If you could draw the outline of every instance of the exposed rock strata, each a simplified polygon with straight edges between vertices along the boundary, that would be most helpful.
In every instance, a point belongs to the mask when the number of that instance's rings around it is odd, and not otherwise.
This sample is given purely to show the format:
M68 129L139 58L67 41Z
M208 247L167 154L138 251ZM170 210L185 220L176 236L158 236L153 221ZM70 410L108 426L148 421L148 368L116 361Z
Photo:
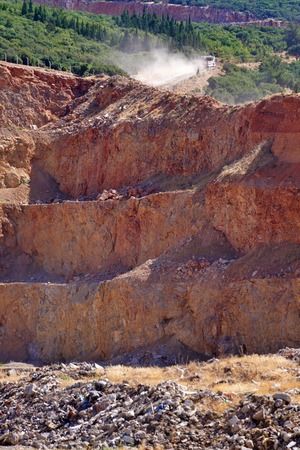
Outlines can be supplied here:
M23 66L5 63L0 63L0 113L1 127L15 125L22 128L35 127L39 127L65 113L65 107L67 103L87 92L88 88L92 83L87 79L83 79L61 72L43 70L29 67L24 70Z
M284 343L297 345L299 341L299 305L300 286L299 279L284 279L273 277L266 279L251 279L226 283L222 279L223 271L214 267L205 273L196 273L191 279L178 281L166 276L158 280L147 265L135 273L120 276L105 282L75 282L67 284L12 283L0 285L2 323L1 328L2 342L0 356L2 360L13 359L17 360L24 359L48 361L77 359L82 360L106 359L137 348L155 343L159 339L174 336L181 342L195 351L209 355L246 352L269 352L277 350Z
M165 93L119 77L82 80L71 76L66 77L24 68L10 77L14 66L3 66L10 82L3 85L0 94L3 103L16 89L15 116L9 112L1 130L2 162L0 179L13 186L17 183L17 177L26 177L21 206L18 200L22 186L2 188L1 195L9 191L13 201L3 202L0 212L0 359L33 359L41 361L110 358L162 340L175 339L197 353L216 354L274 351L283 346L300 346L300 312L299 169L300 96L275 96L262 102L241 107L228 107L206 97L200 99ZM33 129L31 119L18 131L19 116L17 112L27 101L30 108L30 117L49 116L39 129ZM66 86L67 93L61 99L55 89L57 79ZM49 84L51 101L45 102L42 97Z
M156 194L138 199L133 197L126 201L82 202L54 203L50 205L29 205L18 208L3 207L6 232L4 236L4 249L11 253L16 247L27 255L36 259L37 263L43 267L50 273L71 277L82 273L96 273L102 270L109 270L116 266L130 269L150 258L156 257L183 239L196 232L204 221L201 205L194 191L182 191Z
M260 25L282 27L282 20L270 19L258 20L254 15L246 11L235 11L223 8L217 8L210 6L200 7L196 6L162 3L131 1L97 1L75 0L38 0L38 3L46 4L57 7L89 12L99 14L105 14L115 16L120 16L125 10L132 14L143 14L145 9L149 14L154 13L161 16L163 15L171 17L177 20L191 20L196 22L220 23L225 24L232 23L249 24L256 23Z

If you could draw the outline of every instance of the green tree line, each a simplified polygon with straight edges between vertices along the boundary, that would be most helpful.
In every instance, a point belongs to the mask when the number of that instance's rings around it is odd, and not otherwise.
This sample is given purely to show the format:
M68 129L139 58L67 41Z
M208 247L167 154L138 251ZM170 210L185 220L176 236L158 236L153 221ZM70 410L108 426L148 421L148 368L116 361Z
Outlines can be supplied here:
M117 28L111 19L73 12L66 12L60 9L33 4L31 0L23 1L1 0L0 5L0 59L4 59L10 62L21 62L25 64L37 65L62 70L71 70L75 73L81 75L92 73L106 73L111 74L124 72L111 62L114 50L122 39L123 32Z
M278 28L255 26L242 27L230 25L226 26L207 24L199 24L193 23L189 20L185 21L178 21L168 16L160 16L148 13L144 10L143 14L139 15L134 14L130 15L126 10L121 16L114 19L118 26L129 29L139 29L149 33L167 36L171 41L174 48L181 49L191 48L207 52L211 52L218 56L227 60L234 59L242 61L253 59L259 60L271 53L286 51L295 55L300 55L300 27L296 25L290 25L290 27L282 29Z
M30 19L65 29L71 29L82 36L101 41L106 41L108 37L106 28L97 23L95 23L89 20L84 20L69 14L61 9L52 9L41 5L37 6L33 6L32 0L27 1L23 0L21 11L21 15Z

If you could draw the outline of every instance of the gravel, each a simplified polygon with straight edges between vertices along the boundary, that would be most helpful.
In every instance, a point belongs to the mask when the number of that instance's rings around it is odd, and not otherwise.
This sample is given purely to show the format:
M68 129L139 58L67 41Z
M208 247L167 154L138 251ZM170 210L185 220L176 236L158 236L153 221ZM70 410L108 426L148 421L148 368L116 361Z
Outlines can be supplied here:
M300 449L300 404L293 404L290 393L279 392L271 396L261 396L251 395L245 396L238 406L228 410L222 415L198 409L204 398L226 402L226 397L207 390L188 391L182 386L171 381L152 386L142 385L132 386L126 383L113 384L100 376L102 367L89 364L71 364L39 368L21 381L0 384L0 445L19 445L40 448L96 448L101 449L123 445L134 448L143 442L149 449L158 444L165 449L197 450L202 449L231 449L235 450L258 449ZM76 382L67 388L62 386L62 374L75 376L80 373L97 377L91 382Z

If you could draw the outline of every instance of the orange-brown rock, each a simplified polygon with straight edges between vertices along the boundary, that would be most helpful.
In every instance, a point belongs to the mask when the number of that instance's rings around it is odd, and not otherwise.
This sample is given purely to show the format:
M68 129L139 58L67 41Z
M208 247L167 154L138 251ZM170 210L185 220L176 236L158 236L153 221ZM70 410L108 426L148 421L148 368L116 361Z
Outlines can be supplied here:
M94 81L90 79L81 79L65 73L0 62L0 204L3 199L1 188L7 188L14 189L23 184L19 190L24 191L24 186L27 182L35 147L35 143L30 134L29 130L35 130L49 122L54 121L67 113L69 103L76 98L80 101L80 97L85 94ZM16 191L6 191L4 197L12 200L17 195ZM21 194L20 199L25 197Z
M224 24L236 23L245 24L257 24L263 26L269 26L280 27L283 25L283 21L276 19L270 18L259 20L252 14L247 11L235 11L224 8L218 8L208 5L203 7L192 5L174 4L166 2L119 1L101 1L65 0L38 0L38 3L45 4L56 7L83 11L87 11L92 13L118 16L127 11L131 14L142 14L145 10L149 13L161 16L167 16L172 17L177 20L186 21L190 19L194 22L223 23Z
M248 163L243 165L246 159L226 168L213 183L208 186L206 197L206 204L208 212L212 218L212 222L215 228L223 232L234 247L241 251L246 252L262 244L274 244L282 242L300 244L300 213L299 209L300 183L299 163L294 164L281 162L274 158L264 166L253 171L250 166L256 162L248 157Z
M2 250L11 253L16 248L32 258L49 273L70 277L85 273L94 273L115 268L130 269L150 258L156 257L180 241L197 232L204 220L202 208L197 195L194 191L187 190L180 192L159 193L138 199L132 197L126 201L111 200L107 201L55 203L44 205L30 205L19 207L3 207L3 212L6 232L4 233ZM7 232L9 226L12 232Z
M22 128L35 127L39 127L50 121L52 121L66 113L66 106L72 99L77 98L86 93L89 87L93 82L88 79L82 79L66 73L52 71L44 69L38 69L0 62L0 126L2 130L5 127L15 125Z
M226 164L232 162L257 146L269 142L273 153L282 160L286 160L289 151L296 154L295 145L300 133L299 108L299 97L274 96L270 101L244 107L230 107L222 105L207 97L200 98L163 93L135 82L116 77L98 82L73 110L71 116L65 116L58 122L43 129L36 134L37 149L34 160L58 182L61 190L72 196L86 195L106 188L117 187L140 182L157 174L188 176L220 170ZM280 103L282 108L280 115L273 112ZM293 117L293 130L289 132L290 117ZM110 91L117 92L113 98ZM289 149L282 153L281 148Z
M199 352L210 354L249 352L269 352L274 351L286 344L293 346L299 345L299 305L300 285L299 278L285 279L275 277L265 278L256 278L226 283L222 279L224 269L212 268L194 275L193 279L177 282L169 275L154 274L162 269L151 269L152 264L148 263L137 270L104 282L75 282L67 284L18 283L0 284L1 306L1 336L0 359L5 360L11 358L15 360L26 359L47 361L81 359L104 359L154 343L159 339L175 336L181 342Z
M300 246L299 169L300 95L275 96L255 104L233 107L222 105L212 99L180 96L144 86L134 81L119 77L82 80L71 76L33 69L2 65L5 75L0 92L4 117L0 140L1 203L0 219L0 360L33 359L43 361L79 359L105 359L161 341L179 341L194 351L207 354L274 351L283 346L300 346ZM20 111L27 104L30 112L22 130L18 131ZM16 91L13 115L4 107ZM41 113L42 121L36 130L30 127ZM57 85L64 86L64 97L59 97ZM44 93L49 91L49 100L45 100Z

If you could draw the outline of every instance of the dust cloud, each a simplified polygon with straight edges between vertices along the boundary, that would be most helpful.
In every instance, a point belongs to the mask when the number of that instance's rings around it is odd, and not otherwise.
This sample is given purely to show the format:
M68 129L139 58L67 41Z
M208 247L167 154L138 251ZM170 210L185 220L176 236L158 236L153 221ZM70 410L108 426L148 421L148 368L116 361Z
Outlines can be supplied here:
M152 50L143 58L136 61L133 67L127 67L127 71L131 76L139 81L152 86L161 86L174 84L191 77L198 73L206 70L207 64L204 56L190 58L180 53L173 53L162 49L157 50Z

